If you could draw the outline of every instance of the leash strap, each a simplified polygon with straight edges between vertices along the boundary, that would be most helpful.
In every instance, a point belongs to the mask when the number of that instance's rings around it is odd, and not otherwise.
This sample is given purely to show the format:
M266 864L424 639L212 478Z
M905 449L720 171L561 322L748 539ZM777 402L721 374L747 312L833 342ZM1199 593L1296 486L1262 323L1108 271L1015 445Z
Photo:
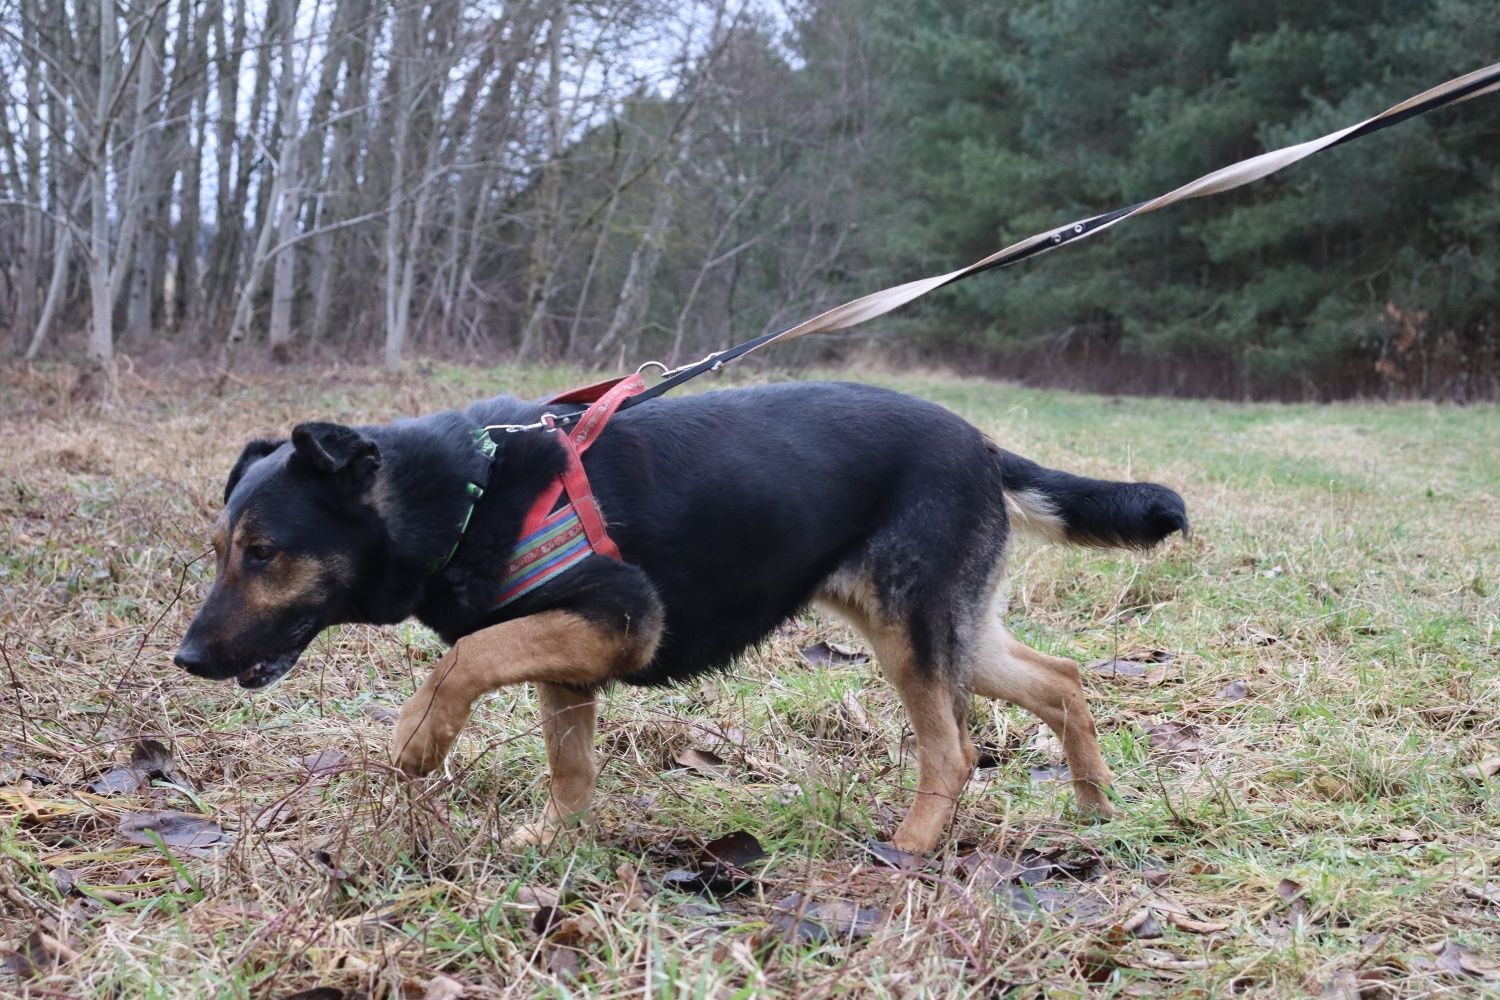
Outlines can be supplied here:
M1358 139L1428 112L1500 90L1500 62L1456 78L1402 102L1371 118L1316 139L1260 154L1205 175L1160 196L1086 218L1028 237L958 270L901 284L862 296L828 310L790 328L766 334L666 373L661 381L623 403L621 409L654 399L697 377L771 345L811 334L842 331L890 312L941 287L1048 252L1060 246L1091 237L1127 219L1159 210L1176 202L1225 192L1265 177L1318 152ZM565 393L555 399L560 402L573 394Z

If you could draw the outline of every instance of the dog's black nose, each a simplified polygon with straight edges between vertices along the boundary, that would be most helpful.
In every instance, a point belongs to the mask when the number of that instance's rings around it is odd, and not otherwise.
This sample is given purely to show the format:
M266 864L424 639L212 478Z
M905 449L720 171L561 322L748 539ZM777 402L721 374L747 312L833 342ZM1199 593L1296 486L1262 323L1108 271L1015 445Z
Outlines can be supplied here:
M195 675L203 676L207 670L208 662L206 653L199 647L189 644L183 644L174 656L174 663L179 667Z

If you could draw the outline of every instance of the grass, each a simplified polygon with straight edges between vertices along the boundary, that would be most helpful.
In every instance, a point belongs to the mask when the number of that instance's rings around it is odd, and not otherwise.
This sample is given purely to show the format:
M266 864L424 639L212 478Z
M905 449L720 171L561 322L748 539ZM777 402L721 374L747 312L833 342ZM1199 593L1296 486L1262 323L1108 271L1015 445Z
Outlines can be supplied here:
M602 714L602 800L593 829L545 850L507 851L499 840L541 804L543 754L530 691L498 694L478 712L440 780L411 784L384 765L391 715L442 649L421 627L339 629L323 635L288 680L257 696L192 680L170 666L170 654L210 573L203 557L224 474L244 440L313 416L376 421L460 403L500 386L532 394L578 381L574 372L436 368L395 380L359 370L244 381L216 398L197 380L127 378L125 406L103 414L69 400L65 374L10 373L0 380L0 668L0 950L0 994L265 997L310 996L893 996L1412 996L1493 991L1500 948L1500 809L1477 764L1500 755L1500 410L1493 406L1262 406L1076 396L938 376L869 376L952 407L1017 452L1074 472L1167 481L1187 496L1195 535L1148 556L1018 545L1010 574L1013 626L1032 645L1086 662L1160 649L1172 656L1154 672L1086 679L1123 809L1112 823L1081 826L1055 773L1057 742L1017 709L976 704L973 728L987 755L961 806L950 848L919 872L882 867L865 841L888 836L910 798L915 771L898 705L869 662L814 670L797 653L817 640L858 643L842 626L809 613L723 674L673 690L610 692ZM665 887L713 837L749 830L769 856L748 866L755 883L729 899ZM214 819L222 833L206 848L124 840L122 816L164 808ZM134 791L88 790L147 738L170 747L172 770ZM723 766L696 771L673 763L687 749L716 753ZM1048 876L1038 881L993 875L1009 859Z

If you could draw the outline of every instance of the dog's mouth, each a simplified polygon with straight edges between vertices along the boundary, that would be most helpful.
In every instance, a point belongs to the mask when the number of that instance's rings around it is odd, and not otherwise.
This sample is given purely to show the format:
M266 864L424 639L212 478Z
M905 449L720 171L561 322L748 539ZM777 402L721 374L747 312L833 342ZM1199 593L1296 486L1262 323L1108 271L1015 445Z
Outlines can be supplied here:
M289 672L299 659L302 649L299 648L264 661L236 675L235 680L240 687L248 689L259 689L269 686Z
M317 622L309 620L304 622L295 630L291 644L284 652L274 655L235 675L236 684L245 689L261 689L273 684L289 672L295 666L304 650L319 630Z

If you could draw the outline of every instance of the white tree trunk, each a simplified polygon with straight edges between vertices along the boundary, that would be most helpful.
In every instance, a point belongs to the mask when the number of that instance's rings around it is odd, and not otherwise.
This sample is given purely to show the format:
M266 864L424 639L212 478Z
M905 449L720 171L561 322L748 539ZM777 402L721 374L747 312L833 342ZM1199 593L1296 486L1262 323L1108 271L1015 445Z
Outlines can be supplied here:
M104 373L106 398L114 396L114 358L113 345L110 235L108 194L109 120L114 93L118 39L113 0L99 0L99 70L94 124L95 137L90 185L91 211L90 240L90 284L92 311L87 357Z
M295 241L300 211L300 151L302 145L296 99L300 90L294 48L297 0L282 0L281 26L282 38L280 103L281 107L281 158L278 170L278 250L274 266L269 334L269 341L274 356L280 361L284 359L292 338L292 314L295 292L297 248Z

